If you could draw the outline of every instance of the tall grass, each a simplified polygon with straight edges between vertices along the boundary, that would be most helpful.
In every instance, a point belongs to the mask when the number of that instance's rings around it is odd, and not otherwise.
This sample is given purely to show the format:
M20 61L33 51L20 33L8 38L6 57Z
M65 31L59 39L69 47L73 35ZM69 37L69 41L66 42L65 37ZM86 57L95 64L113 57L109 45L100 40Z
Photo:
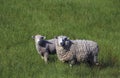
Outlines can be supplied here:
M0 0L0 78L55 78L119 78L120 76L120 40L119 42L120 36L120 0ZM99 58L100 66L90 67L86 64L75 65L71 69L68 64L66 64L62 63L58 60L56 55L51 55L50 58L50 62L46 65L42 59L40 57L36 51L34 44L34 42L31 38L31 36L36 34L40 34L43 35L47 37L47 39L50 39L57 35L66 35L70 37L72 39L88 39L93 40L97 42L100 48Z

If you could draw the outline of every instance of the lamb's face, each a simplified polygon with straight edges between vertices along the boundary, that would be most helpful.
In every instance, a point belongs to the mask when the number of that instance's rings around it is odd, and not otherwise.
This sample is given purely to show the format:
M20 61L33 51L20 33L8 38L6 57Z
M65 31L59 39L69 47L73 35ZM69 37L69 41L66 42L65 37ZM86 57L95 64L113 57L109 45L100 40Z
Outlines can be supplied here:
M36 35L31 37L35 40L36 43L40 42L45 39L45 37L40 35Z
M59 36L57 37L56 38L59 46L60 46L64 47L66 42L68 39L68 37L64 36Z

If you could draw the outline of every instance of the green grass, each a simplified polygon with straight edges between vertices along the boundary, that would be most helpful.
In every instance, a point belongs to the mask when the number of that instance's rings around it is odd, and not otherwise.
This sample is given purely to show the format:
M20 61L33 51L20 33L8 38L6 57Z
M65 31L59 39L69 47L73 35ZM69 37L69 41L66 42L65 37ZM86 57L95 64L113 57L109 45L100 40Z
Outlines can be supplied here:
M120 78L120 29L120 0L0 0L0 78ZM36 34L40 34L46 36L48 40L49 39L53 38L54 36L61 35L66 35L70 37L72 39L86 39L93 40L97 42L100 48L99 58L100 66L90 67L86 64L75 65L71 69L68 64L61 63L57 58L56 55L51 55L50 58L50 62L46 65L42 59L41 59L36 50L34 45L34 41L31 38L31 36Z

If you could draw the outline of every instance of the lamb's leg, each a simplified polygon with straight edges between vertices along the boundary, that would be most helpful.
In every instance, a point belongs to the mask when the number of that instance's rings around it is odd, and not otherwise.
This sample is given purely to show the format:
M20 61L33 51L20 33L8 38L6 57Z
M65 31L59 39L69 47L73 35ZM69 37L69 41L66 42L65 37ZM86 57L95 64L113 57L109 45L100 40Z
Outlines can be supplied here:
M42 59L45 59L43 58L45 57L41 56Z
M39 52L38 50L38 53L41 57L41 59L44 59L44 57L42 53L43 52Z
M47 51L44 55L44 60L47 65L48 59L48 54Z

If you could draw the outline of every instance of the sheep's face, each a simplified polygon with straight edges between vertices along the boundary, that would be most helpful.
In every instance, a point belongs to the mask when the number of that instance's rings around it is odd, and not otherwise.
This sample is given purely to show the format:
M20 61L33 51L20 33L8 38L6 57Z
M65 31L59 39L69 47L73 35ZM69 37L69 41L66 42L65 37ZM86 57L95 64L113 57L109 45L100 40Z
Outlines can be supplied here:
M56 37L58 45L64 47L66 45L66 41L68 41L68 37L64 36L59 36L57 37Z
M43 39L44 41L45 37L40 35L36 35L31 37L35 40L36 43L41 43Z

